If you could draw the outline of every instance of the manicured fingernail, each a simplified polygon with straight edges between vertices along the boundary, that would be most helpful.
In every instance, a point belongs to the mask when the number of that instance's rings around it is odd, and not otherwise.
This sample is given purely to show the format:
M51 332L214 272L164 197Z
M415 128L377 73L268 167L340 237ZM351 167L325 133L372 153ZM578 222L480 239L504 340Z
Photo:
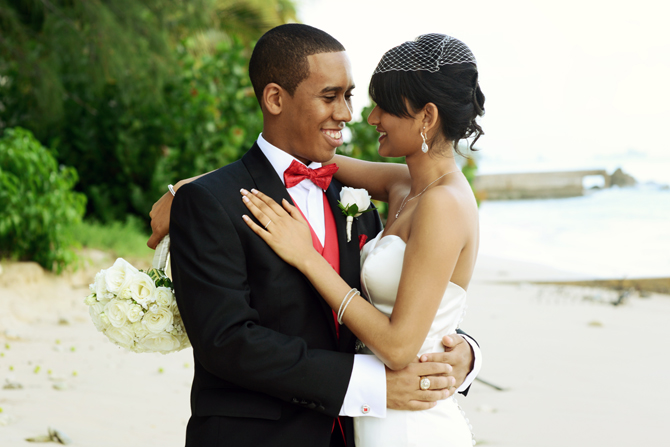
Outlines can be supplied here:
M242 199L245 203L249 202L250 200L245 196L243 196Z
M250 220L248 216L244 215L242 216L243 220L248 221Z
M428 360L427 356L422 356L420 359L421 362L426 362Z
M253 189L250 191L254 194L258 194L259 191L255 189Z
M248 193L249 192L245 189L241 189L240 191L242 195L247 195Z

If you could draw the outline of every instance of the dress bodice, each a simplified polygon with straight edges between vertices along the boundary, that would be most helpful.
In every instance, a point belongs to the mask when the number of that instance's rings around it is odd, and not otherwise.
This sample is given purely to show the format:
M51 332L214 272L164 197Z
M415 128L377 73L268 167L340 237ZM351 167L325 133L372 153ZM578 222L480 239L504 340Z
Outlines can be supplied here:
M422 411L408 411L388 409L386 418L364 417L354 417L356 447L407 447L411 446L434 447L466 447L474 444L468 422L453 395L445 400L439 401L435 407ZM363 247L361 254L361 282L364 293L375 307L383 313L390 317L395 302L402 272L406 244L399 236L391 235L382 237L380 233ZM441 342L442 336L454 333L465 311L466 291L454 283L449 282L427 336L418 354L444 351ZM359 353L373 354L368 348L359 343Z
M361 283L364 294L375 307L387 316L391 315L396 298L402 271L406 245L402 238L394 235L389 235L382 237L380 233L364 246L361 253ZM463 317L466 306L466 291L456 284L449 282L442 299L426 339L418 355L431 352L438 352L444 350L440 339L445 335L454 333Z

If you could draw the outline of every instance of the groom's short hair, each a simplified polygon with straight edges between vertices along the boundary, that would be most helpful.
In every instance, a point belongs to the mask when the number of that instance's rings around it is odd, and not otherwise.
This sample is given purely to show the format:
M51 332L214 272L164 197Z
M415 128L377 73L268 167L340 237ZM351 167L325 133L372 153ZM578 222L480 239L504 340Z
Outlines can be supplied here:
M257 98L262 107L262 97L265 87L270 83L276 83L293 96L298 85L310 75L307 57L315 54L345 51L344 46L329 34L321 30L307 25L293 23L278 26L265 33L258 41L253 51L249 65L249 75Z

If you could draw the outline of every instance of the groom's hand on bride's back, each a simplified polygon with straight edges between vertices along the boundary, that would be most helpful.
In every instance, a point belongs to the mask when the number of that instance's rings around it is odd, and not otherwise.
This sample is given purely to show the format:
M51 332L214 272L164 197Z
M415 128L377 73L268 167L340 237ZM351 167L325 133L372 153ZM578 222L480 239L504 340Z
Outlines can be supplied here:
M448 398L455 390L455 379L451 376L452 366L444 362L426 362L420 363L418 359L401 370L395 371L387 368L386 372L387 386L387 407L391 409L416 411L429 409L435 406L437 401ZM426 390L422 390L420 386L421 378L428 377L431 386Z

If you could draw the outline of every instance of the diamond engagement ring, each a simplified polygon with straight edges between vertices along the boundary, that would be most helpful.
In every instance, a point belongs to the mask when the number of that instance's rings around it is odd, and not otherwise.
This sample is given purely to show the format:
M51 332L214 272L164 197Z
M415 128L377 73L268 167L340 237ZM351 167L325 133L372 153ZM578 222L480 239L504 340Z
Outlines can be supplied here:
M430 387L431 382L430 381L427 377L423 377L420 382L420 389L423 390L428 390Z

